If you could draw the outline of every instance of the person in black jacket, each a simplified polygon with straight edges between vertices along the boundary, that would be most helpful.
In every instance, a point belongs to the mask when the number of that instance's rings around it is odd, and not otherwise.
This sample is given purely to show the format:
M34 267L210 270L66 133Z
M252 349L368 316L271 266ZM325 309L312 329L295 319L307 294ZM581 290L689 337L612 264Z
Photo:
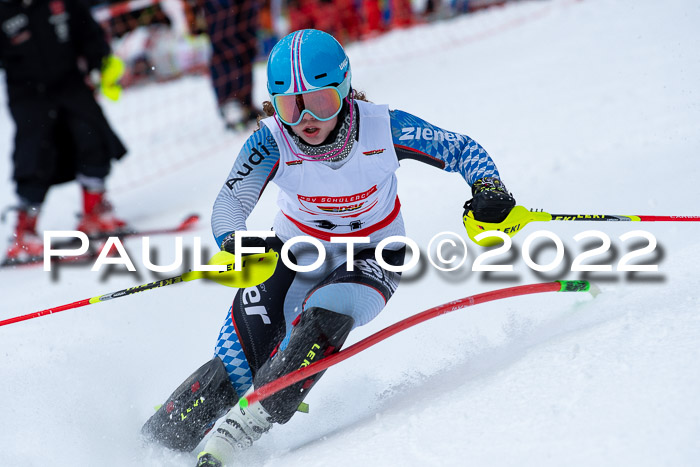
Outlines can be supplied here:
M78 228L89 235L124 230L125 222L115 216L105 197L105 179L109 172L112 160L121 158L126 152L124 145L112 130L94 96L93 89L88 84L88 77L101 71L111 51L104 32L91 16L89 8L82 0L0 0L0 62L5 70L9 109L16 126L13 157L16 192L19 199L17 225L7 253L7 260L11 261L43 255L43 243L36 233L37 215L49 189L54 184L76 180L81 184L83 193L83 212Z
M259 13L261 0L200 0L203 10L212 49L212 55L209 67L212 85L215 93L219 110L226 126L231 129L243 128L246 123L257 120L258 112L252 103L253 85L253 65L258 52L257 32L259 24Z

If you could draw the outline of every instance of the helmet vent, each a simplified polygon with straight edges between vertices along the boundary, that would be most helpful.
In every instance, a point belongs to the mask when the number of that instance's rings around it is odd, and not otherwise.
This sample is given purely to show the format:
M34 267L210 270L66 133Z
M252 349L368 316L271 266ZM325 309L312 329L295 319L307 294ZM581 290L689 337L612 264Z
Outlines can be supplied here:
M275 81L275 84L278 85L284 85L284 81Z
M320 74L314 77L314 79L319 79L323 78L327 76L327 73L324 73Z

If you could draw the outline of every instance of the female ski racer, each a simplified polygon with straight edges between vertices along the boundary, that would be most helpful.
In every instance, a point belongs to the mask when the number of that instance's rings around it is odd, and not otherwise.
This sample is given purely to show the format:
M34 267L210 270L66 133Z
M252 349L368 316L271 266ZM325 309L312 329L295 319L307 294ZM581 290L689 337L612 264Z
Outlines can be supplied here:
M273 277L260 285L239 290L221 328L213 359L190 376L144 426L143 435L171 448L186 451L194 449L209 430L213 431L198 458L198 466L218 466L232 462L238 450L249 446L276 423L286 423L297 410L304 407L303 400L322 372L242 410L235 402L248 391L339 350L353 328L366 324L379 314L396 289L401 275L378 267L373 254L380 240L404 233L395 173L402 159L413 159L462 176L472 188L472 199L466 205L480 222L502 222L516 202L501 182L495 165L485 150L468 136L444 130L408 113L365 101L363 95L352 89L350 63L341 45L332 36L317 30L299 30L283 38L272 50L267 64L267 84L271 100L263 105L269 117L260 121L259 128L248 138L214 204L212 220L213 233L222 249L234 253L236 232L247 231L246 220L269 182L274 182L280 189L272 238L241 237L242 244L280 251L284 242L298 236L312 236L324 245L327 257L322 267L312 272L296 272L279 262ZM307 243L298 243L291 247L290 259L298 266L311 265L320 253ZM405 245L391 242L383 251L383 258L389 265L403 265ZM354 244L353 270L348 272L346 243L331 242L334 237L367 237L367 243Z

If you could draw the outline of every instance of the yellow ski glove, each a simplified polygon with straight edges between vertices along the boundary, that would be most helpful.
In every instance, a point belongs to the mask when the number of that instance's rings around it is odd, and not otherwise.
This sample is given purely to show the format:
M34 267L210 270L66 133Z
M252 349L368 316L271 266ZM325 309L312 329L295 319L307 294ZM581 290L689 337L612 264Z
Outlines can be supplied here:
M125 71L125 64L120 58L113 54L111 54L103 60L100 83L100 91L109 99L113 101L117 101L121 94L122 88L119 82Z

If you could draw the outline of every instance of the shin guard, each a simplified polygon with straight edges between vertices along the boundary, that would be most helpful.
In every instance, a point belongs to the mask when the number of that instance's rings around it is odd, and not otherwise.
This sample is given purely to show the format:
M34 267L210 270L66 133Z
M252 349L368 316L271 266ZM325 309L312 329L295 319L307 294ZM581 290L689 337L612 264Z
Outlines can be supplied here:
M221 360L216 356L197 370L175 390L167 400L145 424L142 429L142 435L147 439L158 443L168 448L180 451L191 451L197 446L218 419L230 409L238 400L238 396L233 388L226 370Z
M287 347L265 363L258 371L254 380L255 387L259 387L299 368L304 367L333 353L339 351L353 326L354 321L352 317L318 307L313 307L303 311L291 332ZM292 416L311 388L324 372L320 372L281 391L262 401L262 405L271 416L272 420L277 423L286 423Z

